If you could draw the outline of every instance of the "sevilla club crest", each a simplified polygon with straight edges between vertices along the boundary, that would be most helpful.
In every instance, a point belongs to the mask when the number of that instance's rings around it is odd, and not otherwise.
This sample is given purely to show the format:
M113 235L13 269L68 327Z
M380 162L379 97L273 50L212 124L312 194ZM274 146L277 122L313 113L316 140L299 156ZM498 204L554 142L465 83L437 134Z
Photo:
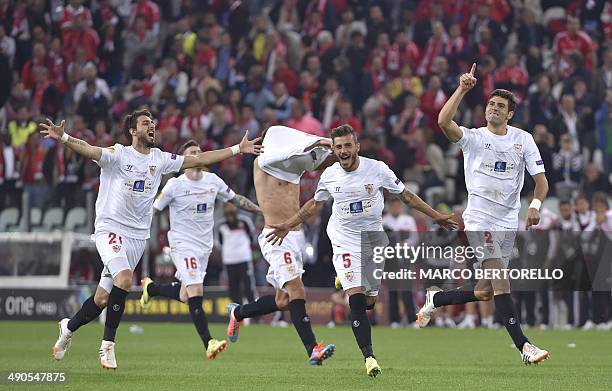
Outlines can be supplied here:
M155 165L151 165L150 167L149 165L149 170L151 175L154 176L156 171L156 167L157 168Z
M365 184L364 186L366 191L368 194L372 194L373 190L373 184Z

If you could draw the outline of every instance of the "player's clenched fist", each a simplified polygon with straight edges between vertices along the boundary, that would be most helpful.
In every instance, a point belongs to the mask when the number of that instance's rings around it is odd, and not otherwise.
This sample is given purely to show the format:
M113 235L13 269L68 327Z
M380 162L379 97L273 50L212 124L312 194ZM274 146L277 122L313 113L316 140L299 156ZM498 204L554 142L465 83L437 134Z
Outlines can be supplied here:
M476 63L473 63L471 69L469 73L462 74L460 77L459 88L465 92L466 92L473 88L478 80L475 77Z

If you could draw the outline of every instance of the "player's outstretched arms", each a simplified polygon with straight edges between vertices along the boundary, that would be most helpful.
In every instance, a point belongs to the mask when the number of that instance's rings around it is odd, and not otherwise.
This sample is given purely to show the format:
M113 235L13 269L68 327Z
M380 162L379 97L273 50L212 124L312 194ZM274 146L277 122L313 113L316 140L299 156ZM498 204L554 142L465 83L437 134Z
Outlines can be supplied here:
M462 138L463 134L457 123L453 121L453 117L454 117L461 101L467 92L474 87L477 81L475 77L476 64L474 63L469 73L466 73L460 76L459 86L457 88L443 107L438 116L438 125L443 131L445 135L450 141L454 143L458 141Z
M443 214L433 209L418 196L407 189L406 189L401 193L399 194L399 198L406 204L430 217L435 222L442 227L446 229L455 229L458 227L458 223L453 220L453 214Z
M181 169L200 167L205 167L210 165L227 159L239 153L248 153L258 155L263 152L263 146L255 144L262 138L260 137L252 140L248 140L248 130L240 143L231 147L218 150L204 152L197 155L186 155Z
M234 198L232 198L229 202L235 205L239 208L249 212L260 213L261 213L261 211L258 205L254 203L244 196L240 195L241 194L236 194Z
M51 138L62 142L63 144L77 153L87 158L98 161L102 155L102 148L96 146L92 146L85 141L79 139L69 135L64 130L65 120L63 120L57 125L47 118L45 123L40 123L39 126L43 129L39 132L45 136L45 138Z
M304 204L297 214L284 223L271 225L274 230L266 235L267 241L273 245L277 243L282 244L283 239L291 229L302 223L312 216L320 213L324 203L323 201L318 201L311 199Z
M549 189L548 182L546 177L544 173L539 173L532 176L535 182L534 197L528 209L525 224L527 230L530 227L539 224L540 218L540 212L541 205L546 196Z

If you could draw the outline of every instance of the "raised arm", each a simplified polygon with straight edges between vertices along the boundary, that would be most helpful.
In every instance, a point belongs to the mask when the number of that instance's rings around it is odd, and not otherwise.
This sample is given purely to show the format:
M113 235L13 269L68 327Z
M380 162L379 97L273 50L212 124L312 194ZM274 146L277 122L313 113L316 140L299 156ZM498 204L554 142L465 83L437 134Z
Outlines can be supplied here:
M533 225L537 225L540 220L540 215L539 211L542 203L546 196L549 188L547 178L543 172L532 176L535 182L534 197L528 209L525 223L526 229Z
M261 213L261 211L258 205L254 203L244 196L239 194L236 194L234 198L232 198L229 202L235 205L239 208L249 212L260 213Z
M429 217L435 222L442 227L448 229L456 229L458 225L453 219L452 221L453 215L451 214L443 214L433 209L418 196L406 188L402 193L399 194L399 198L407 205L423 213Z
M282 224L271 225L274 230L266 235L267 240L273 244L281 244L284 238L292 228L296 227L313 216L321 212L321 210L324 204L324 201L318 201L311 199L304 204L297 214Z
M261 139L260 137L250 141L248 139L248 130L240 143L231 147L218 150L203 152L197 155L186 155L181 169L206 167L210 165L227 159L239 153L249 153L257 155L263 152L263 146L255 144Z
M68 135L64 130L65 120L62 120L59 125L54 124L51 120L47 118L47 123L40 123L39 126L44 129L39 132L45 135L45 138L51 138L62 142L67 147L79 154L87 158L98 161L102 155L102 148L96 146L92 146L85 141Z
M476 64L474 63L469 73L461 74L459 85L455 91L444 105L439 114L438 119L438 125L443 131L445 135L450 141L454 143L460 140L463 135L461 130L457 123L453 121L459 105L466 93L475 86L477 80L474 75L475 75Z

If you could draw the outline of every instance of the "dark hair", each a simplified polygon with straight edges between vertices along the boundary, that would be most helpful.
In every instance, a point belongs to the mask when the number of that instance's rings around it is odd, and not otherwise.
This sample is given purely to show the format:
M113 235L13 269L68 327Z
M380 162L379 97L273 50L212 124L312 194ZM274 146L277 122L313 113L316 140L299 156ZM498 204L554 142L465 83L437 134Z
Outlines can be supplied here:
M487 100L487 104L493 97L497 96L505 99L508 100L508 108L509 112L511 111L515 111L517 103L516 99L512 92L508 90L504 89L494 89L496 90L492 91Z
M567 199L562 199L560 200L559 201L559 206L566 205L567 205L571 206L572 204L571 200Z
M576 196L575 201L576 202L581 199L582 199L590 203L589 199L585 193L581 193Z
M593 204L598 203L604 203L606 206L607 207L609 206L608 202L608 198L605 192L598 191L593 194L592 201L591 203Z
M133 128L135 129L137 125L137 121L138 117L142 116L146 116L152 119L152 115L150 111L146 109L139 109L141 110L136 110L129 114L125 117L124 122L123 130L129 141L132 136L129 130Z
M336 137L341 137L349 135L352 135L354 140L356 143L358 142L356 134L352 126L348 124L343 124L331 130L331 134L330 136L333 142Z
M198 142L192 139L189 140L179 147L177 154L182 155L185 153L186 149L193 146L198 146L196 147L200 148L200 146Z

